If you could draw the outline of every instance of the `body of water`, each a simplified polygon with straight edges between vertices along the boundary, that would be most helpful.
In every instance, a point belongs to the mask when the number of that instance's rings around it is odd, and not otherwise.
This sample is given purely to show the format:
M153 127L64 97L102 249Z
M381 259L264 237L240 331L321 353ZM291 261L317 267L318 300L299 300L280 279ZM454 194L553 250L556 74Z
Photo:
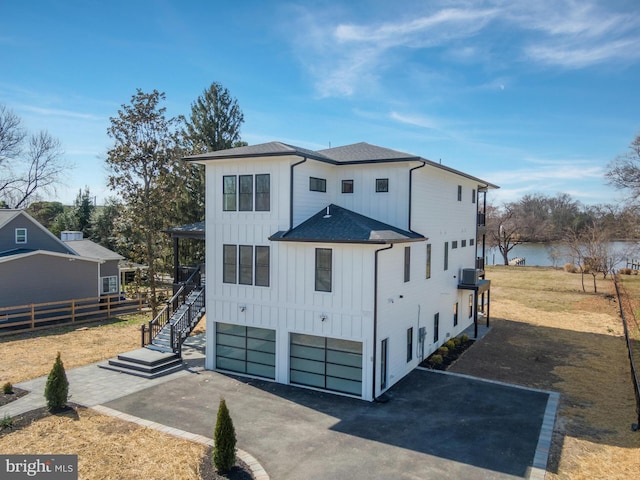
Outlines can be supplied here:
M550 266L561 267L566 263L572 261L567 248L558 244L530 243L516 245L509 253L509 260L516 258L524 258L527 266ZM627 260L640 258L640 244L636 242L612 242L610 248L616 260L616 269L625 268ZM498 248L492 248L487 250L485 261L487 265L503 264L503 258Z

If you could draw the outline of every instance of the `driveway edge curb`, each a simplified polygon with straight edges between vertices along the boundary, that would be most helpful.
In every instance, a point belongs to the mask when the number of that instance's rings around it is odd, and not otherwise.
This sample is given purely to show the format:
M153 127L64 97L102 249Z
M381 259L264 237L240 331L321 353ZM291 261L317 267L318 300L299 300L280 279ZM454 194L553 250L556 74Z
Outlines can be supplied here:
M197 434L195 434L147 420L101 405L96 405L90 408L100 413L149 428L186 440L213 447L214 443L213 439ZM241 449L237 449L237 457L247 464L255 480L270 480L270 477L260 463L250 454Z

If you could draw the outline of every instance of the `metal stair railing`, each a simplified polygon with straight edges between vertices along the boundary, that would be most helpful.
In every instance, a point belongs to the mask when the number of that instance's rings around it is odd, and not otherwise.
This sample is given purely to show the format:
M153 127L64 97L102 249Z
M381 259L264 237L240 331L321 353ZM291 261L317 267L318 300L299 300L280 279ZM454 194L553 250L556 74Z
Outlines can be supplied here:
M195 326L202 316L205 305L205 288L198 288L193 291L187 300L187 309L182 312L179 316L171 320L171 346L173 351L180 355L182 345Z
M152 342L154 338L158 335L167 324L171 324L171 320L173 316L180 307L186 303L188 297L195 289L200 287L200 269L196 269L191 275L187 281L183 283L170 300L166 301L166 306L162 309L154 319L148 322L148 325L141 325L141 346L144 347ZM172 346L174 336L173 331L173 327L171 327Z

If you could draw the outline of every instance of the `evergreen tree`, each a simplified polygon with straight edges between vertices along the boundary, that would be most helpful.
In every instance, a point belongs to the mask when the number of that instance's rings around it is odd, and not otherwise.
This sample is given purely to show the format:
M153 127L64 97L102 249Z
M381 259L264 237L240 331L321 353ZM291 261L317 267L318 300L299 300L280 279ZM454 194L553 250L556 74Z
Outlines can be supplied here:
M47 406L50 411L55 411L60 410L66 406L68 398L68 382L60 353L58 352L56 359L47 379L44 394L47 402Z
M182 133L183 147L187 154L196 154L227 149L241 145L240 128L245 119L236 99L232 97L228 89L215 82L205 90L191 106L191 114L185 123L185 128ZM178 200L176 211L180 212L182 223L198 222L204 219L205 187L204 166L190 163L184 166L182 195Z
M93 219L93 214L95 209L94 200L90 192L88 187L85 187L84 191L80 190L74 202L74 214L76 218L76 229L83 232L84 238L90 238L91 234L91 227Z
M223 473L230 471L234 465L236 460L236 439L234 426L224 399L223 397L220 401L214 435L214 447L212 455L213 463L218 472Z
M118 247L116 231L116 223L120 215L121 205L116 198L112 197L106 200L104 207L100 208L99 212L95 216L91 228L91 234L90 239L104 247L122 254Z

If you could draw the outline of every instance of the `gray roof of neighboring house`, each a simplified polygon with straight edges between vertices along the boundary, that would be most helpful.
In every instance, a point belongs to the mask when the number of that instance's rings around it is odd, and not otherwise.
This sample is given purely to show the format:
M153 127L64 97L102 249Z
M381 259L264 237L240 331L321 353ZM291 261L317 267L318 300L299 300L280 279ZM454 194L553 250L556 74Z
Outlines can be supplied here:
M417 161L453 173L478 182L481 185L491 188L500 188L486 181L449 167L418 156L362 142L344 146L314 151L290 145L280 142L270 142L256 145L240 147L184 157L184 161L203 162L210 160L221 160L260 157L283 156L292 155L316 160L335 165L347 165L373 163L383 163Z
M75 240L62 242L66 245L80 256L102 260L122 260L124 257L92 241L85 239L81 240Z
M336 205L332 204L296 227L288 231L280 231L268 238L273 241L285 241L331 243L367 243L380 244L418 241L427 240L424 236L417 233L404 230L354 212Z
M20 210L10 209L0 209L0 227L1 227L6 223L12 219L14 217L20 213Z

